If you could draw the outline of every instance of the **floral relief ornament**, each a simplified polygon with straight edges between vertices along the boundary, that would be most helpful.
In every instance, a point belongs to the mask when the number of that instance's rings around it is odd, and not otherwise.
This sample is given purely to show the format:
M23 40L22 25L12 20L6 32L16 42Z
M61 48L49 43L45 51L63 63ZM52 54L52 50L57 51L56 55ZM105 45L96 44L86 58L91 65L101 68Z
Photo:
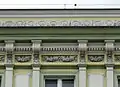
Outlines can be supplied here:
M15 58L17 62L29 62L31 59L31 55L16 55Z
M37 26L35 27L40 26L48 26L46 27L53 26L120 26L120 20L31 20L33 21L29 20L23 20L25 21L21 20L16 20L18 21L14 20L6 20L8 21L4 20L1 20L0 23L0 27L8 27L12 26L10 27L16 26L14 27L19 26L19 27L22 26L20 27L27 26Z
M61 56L55 55L46 55L48 56L43 56L44 61L49 62L56 62L58 61L61 62L59 61L64 62L70 62L75 61L76 57L76 55L59 55Z
M104 56L102 55L89 55L88 58L90 62L100 62L104 60Z

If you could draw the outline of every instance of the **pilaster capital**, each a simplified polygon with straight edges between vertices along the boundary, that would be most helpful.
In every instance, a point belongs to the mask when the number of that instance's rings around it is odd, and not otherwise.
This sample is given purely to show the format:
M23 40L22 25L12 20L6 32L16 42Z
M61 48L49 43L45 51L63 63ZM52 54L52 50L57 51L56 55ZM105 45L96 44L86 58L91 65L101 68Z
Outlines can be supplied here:
M40 71L40 68L38 67L33 67L33 71Z
M14 40L6 40L3 42L8 43L14 43L16 41Z
M34 64L33 63L32 68L34 71L39 71L40 69L40 65L36 65Z
M87 40L78 40L78 43L87 43L89 41Z
M85 64L78 64L79 71L86 71L87 65Z
M81 67L87 67L87 64L83 63L81 63L79 64L76 65L80 68Z
M114 40L105 40L106 43L114 43L116 41Z
M114 49L114 44L115 40L105 40L105 47L106 51L113 51Z
M33 40L31 41L32 43L32 48L34 53L39 53L42 41L43 40Z
M108 67L107 65L106 70L109 71L113 71L114 69L114 67L113 66L109 67L111 66Z
M11 71L13 70L14 65L12 64L5 64L6 68L6 70Z
M32 64L33 69L34 68L38 68L39 67L40 69L41 65L39 64Z
M108 64L110 63L104 65L107 67L114 67L114 64L112 63Z
M87 44L88 40L78 40L78 47L80 51L87 51Z
M14 50L14 42L16 41L12 40L5 40L5 48L7 53L12 53Z
M32 43L42 43L42 40L31 40Z

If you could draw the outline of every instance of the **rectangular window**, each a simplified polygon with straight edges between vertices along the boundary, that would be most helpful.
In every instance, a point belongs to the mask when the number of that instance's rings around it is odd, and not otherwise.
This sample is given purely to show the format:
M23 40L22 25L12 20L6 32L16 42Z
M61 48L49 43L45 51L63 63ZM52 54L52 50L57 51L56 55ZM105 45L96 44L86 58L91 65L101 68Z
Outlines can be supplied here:
M120 87L120 76L117 76L118 87Z
M74 79L65 79L63 80L62 81L62 87L74 87Z
M118 79L118 87L120 87L120 79Z
M57 80L48 79L50 80L46 79L45 82L45 87L57 87Z
M0 76L0 87L2 87L2 76Z
M4 87L4 75L0 74L0 87Z
M74 87L74 79L72 78L73 79L69 78L47 78L49 79L45 78L45 87Z

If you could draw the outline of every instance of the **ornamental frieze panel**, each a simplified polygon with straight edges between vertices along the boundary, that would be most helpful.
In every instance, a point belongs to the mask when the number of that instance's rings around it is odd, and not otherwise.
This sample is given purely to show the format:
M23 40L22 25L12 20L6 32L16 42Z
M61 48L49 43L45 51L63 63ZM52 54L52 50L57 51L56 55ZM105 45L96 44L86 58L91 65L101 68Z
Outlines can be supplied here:
M76 62L77 60L77 55L43 55L42 58L43 61L46 62Z
M31 55L15 55L15 61L18 62L22 63L29 62L31 61L32 57Z
M44 27L55 26L120 26L120 20L0 20L0 27L13 27L20 26L18 27L22 26L20 27L27 26L35 26L33 27L37 26L35 27L40 26Z
M100 62L104 61L104 55L88 55L88 60L91 62Z

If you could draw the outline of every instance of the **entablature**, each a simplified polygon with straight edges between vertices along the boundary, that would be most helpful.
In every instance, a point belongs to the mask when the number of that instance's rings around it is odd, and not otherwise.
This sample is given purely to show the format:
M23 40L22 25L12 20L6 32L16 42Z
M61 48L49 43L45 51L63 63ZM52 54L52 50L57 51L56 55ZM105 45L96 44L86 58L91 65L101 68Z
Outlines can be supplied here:
M5 49L1 51L0 52L0 66L9 65L14 64L12 65L19 66L29 66L34 65L32 66L44 65L49 66L50 63L51 67L53 65L59 66L63 64L64 65L69 65L69 64L74 66L78 64L95 65L100 65L111 64L120 65L120 50L115 50L118 49L120 46L120 42L116 42L115 40L103 40L103 42L99 42L97 41L91 42L88 40L76 40L76 42L74 43L69 41L69 43L48 43L44 43L44 41L40 40L33 40L25 42L19 42L19 43L14 40L5 40L4 43L0 43L1 47L1 49ZM46 48L47 50L44 49Z

